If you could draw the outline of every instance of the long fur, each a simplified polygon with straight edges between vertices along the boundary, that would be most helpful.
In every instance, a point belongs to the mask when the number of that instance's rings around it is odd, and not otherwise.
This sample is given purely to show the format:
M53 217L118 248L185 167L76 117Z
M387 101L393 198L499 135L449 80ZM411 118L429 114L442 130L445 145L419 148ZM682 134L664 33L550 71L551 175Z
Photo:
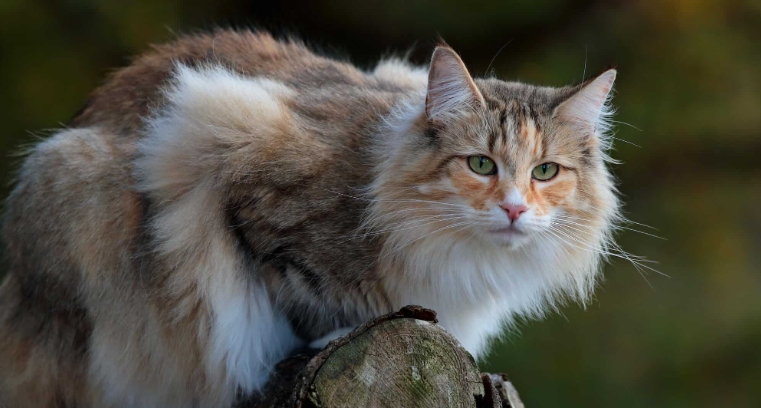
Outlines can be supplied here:
M147 407L226 406L263 388L275 363L305 344L320 345L371 318L413 303L436 309L443 325L475 356L483 356L490 341L518 318L538 318L569 300L587 301L597 283L602 260L613 251L611 233L618 218L618 202L611 176L606 167L611 91L616 71L609 71L577 87L551 88L471 77L455 52L445 47L434 52L430 70L393 59L383 61L370 72L315 54L296 41L278 41L263 33L221 31L182 39L148 53L111 77L69 127L38 145L25 161L3 214L3 236L8 248L10 271L0 290L0 404L18 407ZM477 175L468 168L468 156L488 155L500 170L493 176ZM532 168L544 162L558 162L562 171L550 182L531 180ZM507 201L526 204L528 211L511 225L501 207ZM494 226L521 230L520 234L493 232Z

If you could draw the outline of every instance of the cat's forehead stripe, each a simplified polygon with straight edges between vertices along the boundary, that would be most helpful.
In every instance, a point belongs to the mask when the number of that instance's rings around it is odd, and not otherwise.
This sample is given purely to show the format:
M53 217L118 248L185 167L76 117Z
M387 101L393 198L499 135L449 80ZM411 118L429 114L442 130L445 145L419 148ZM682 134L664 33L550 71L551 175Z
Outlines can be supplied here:
M487 82L480 84L487 111L492 115L492 121L500 121L486 136L489 151L495 154L504 154L508 157L514 156L520 152L530 151L534 158L546 150L546 141L542 134L542 115L546 113L545 106L548 102L546 95L542 94L539 89L532 89L528 91L524 89L514 89L508 86L499 86Z
M493 126L486 136L489 151L504 161L508 174L514 174L525 160L533 160L540 156L545 149L543 147L546 141L542 135L540 121L538 112L527 103L516 100L501 102L487 99L487 104L493 107L499 106L500 110L494 110L490 112L492 122L500 121L498 125Z

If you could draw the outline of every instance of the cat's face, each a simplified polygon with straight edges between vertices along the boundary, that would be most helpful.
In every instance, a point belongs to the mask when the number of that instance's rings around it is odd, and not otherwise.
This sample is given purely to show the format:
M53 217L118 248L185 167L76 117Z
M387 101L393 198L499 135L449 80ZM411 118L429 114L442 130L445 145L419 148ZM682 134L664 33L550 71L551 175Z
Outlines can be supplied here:
M434 170L426 173L428 179L418 181L417 192L421 199L441 202L441 214L451 214L463 223L463 232L515 249L533 238L541 238L550 234L553 218L581 212L591 204L590 190L596 187L586 185L605 174L594 174L598 169L590 165L597 149L594 138L581 139L576 143L564 143L546 133L554 131L549 115L541 106L532 106L530 101L514 99L506 100L489 97L486 107L464 116L440 129L432 136L438 138L439 148L432 153L428 163L434 165ZM496 88L504 84L488 84Z
M429 81L426 111L416 124L420 139L405 151L403 162L398 164L396 179L389 182L389 190L398 192L385 205L390 219L399 214L406 218L395 223L417 230L418 234L450 236L454 239L482 240L513 251L531 243L598 248L618 208L611 179L604 163L606 145L599 128L604 125L605 103L616 73L610 70L579 88L544 88L492 79L473 81L452 50L443 49L444 55L434 55Z

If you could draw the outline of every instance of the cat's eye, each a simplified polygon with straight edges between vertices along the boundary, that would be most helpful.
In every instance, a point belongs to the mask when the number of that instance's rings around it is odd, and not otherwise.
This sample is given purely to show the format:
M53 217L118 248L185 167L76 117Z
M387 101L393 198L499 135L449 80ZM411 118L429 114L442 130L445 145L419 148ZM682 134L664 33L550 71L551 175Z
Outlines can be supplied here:
M476 173L482 175L491 175L496 174L497 170L496 165L493 160L485 156L469 156L468 161L469 167Z
M537 180L542 181L547 181L551 179L556 176L559 171L559 166L555 163L545 163L535 167L532 171L532 177Z

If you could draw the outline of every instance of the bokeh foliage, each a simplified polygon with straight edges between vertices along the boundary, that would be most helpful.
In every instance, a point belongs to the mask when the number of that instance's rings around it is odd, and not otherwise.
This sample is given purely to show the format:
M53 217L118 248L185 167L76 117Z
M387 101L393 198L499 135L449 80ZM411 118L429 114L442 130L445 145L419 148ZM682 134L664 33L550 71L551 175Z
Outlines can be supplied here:
M619 69L616 100L619 124L615 156L624 163L615 167L630 219L659 228L657 232L641 226L635 228L668 238L664 241L628 230L620 233L620 243L628 251L660 261L655 267L670 277L640 273L624 260L612 260L596 299L584 308L572 304L542 322L527 322L498 345L483 366L492 371L508 371L530 407L742 407L761 406L761 116L761 3L757 0L570 1L566 0L472 1L285 1L263 5L242 0L193 1L1 0L0 5L0 161L0 193L7 194L20 147L45 136L46 130L63 127L110 70L128 63L129 57L180 33L222 26L257 27L297 35L331 53L347 56L366 68L380 55L409 52L411 60L423 64L440 36L460 52L473 73L554 85L573 83L614 63Z

